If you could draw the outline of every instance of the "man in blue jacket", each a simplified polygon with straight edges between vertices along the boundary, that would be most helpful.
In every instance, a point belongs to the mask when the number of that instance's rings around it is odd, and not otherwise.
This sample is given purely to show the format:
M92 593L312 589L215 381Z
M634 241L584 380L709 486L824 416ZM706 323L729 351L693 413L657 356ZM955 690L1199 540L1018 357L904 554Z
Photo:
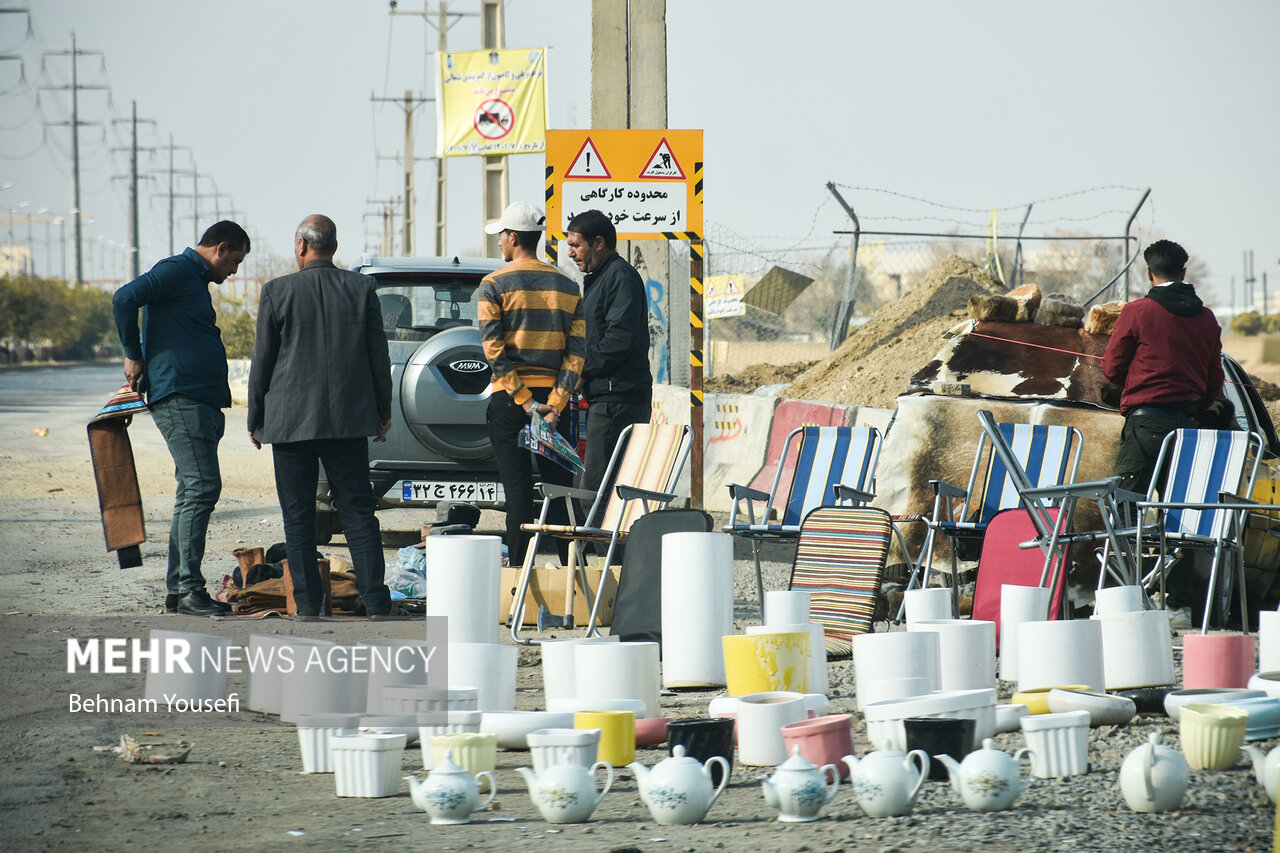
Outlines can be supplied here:
M220 284L237 271L250 249L250 240L243 228L231 221L219 221L205 232L198 246L158 262L151 270L117 290L113 299L114 320L125 353L124 374L131 388L146 393L148 406L174 460L177 486L169 538L166 611L195 615L213 615L230 609L208 596L201 568L209 519L222 489L217 449L226 425L222 409L231 407L227 360L211 299L208 283Z
M586 356L582 376L582 392L588 403L584 488L598 489L623 429L630 424L650 421L653 383L649 362L648 309L644 283L637 271L616 250L616 229L608 216L597 210L588 210L572 218L566 228L570 257L585 274L583 308L586 325Z

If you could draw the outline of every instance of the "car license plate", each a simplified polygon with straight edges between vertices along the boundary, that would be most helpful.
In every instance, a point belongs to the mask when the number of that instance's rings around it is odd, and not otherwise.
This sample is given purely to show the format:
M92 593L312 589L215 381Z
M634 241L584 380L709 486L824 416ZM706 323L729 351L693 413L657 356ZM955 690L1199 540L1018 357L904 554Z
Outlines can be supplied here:
M505 502L505 496L502 484L490 481L467 482L405 480L401 482L402 500L406 502L413 501L435 502L442 501L461 501L487 503Z

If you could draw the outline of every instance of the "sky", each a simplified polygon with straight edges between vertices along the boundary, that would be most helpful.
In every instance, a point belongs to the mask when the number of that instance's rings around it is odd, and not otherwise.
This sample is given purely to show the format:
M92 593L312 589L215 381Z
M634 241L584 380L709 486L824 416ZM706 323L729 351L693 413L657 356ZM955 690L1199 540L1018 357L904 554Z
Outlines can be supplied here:
M1242 253L1253 249L1255 273L1280 292L1280 51L1280 4L1266 0L1209 3L1180 0L1077 0L1071 3L926 0L769 3L758 0L667 0L668 127L703 129L709 275L735 252L777 262L796 250L844 248L849 221L825 186L834 181L867 230L983 230L994 208L1004 233L1034 203L1026 234L1075 233L1118 235L1147 187L1152 192L1135 219L1135 233L1176 239L1209 268L1203 286L1222 306L1242 278ZM30 236L36 272L60 271L58 228L38 223L71 208L67 92L70 68L66 52L74 30L81 56L79 82L108 88L81 92L81 120L104 123L81 128L84 228L89 277L122 275L127 234L126 152L130 103L137 101L142 147L177 144L176 168L196 171L254 236L256 256L289 256L294 228L306 214L325 212L339 225L339 259L350 263L380 241L375 201L399 193L404 121L399 105L371 103L371 96L401 98L406 89L431 95L436 32L418 14L390 16L383 0L224 0L217 5L175 0L0 0L0 9L28 8L0 19L0 179L0 214L16 220L14 240L24 243L26 214L37 219ZM506 46L548 48L549 125L554 128L590 129L590 1L586 0L507 0ZM480 159L448 159L448 254L477 254L481 245ZM144 268L168 254L167 176L143 185L140 259ZM512 200L543 198L542 156L510 157ZM417 170L419 252L431 245L433 163L422 161ZM417 157L434 153L435 113L428 103L415 121ZM472 15L449 29L450 49L479 49L479 23ZM189 199L178 200L177 250L194 241ZM167 153L142 152L142 170L159 175L167 166ZM451 11L476 13L479 0L453 0ZM400 0L399 12L420 12L418 0ZM212 223L214 210L206 201L198 224Z

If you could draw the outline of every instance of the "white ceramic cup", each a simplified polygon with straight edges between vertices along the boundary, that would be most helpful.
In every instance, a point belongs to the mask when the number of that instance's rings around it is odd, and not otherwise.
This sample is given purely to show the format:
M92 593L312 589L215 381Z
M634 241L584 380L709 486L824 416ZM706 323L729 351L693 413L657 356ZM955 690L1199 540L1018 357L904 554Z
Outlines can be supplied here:
M767 692L746 695L738 698L737 708L738 760L741 764L759 766L775 766L784 762L787 757L786 745L781 731L782 726L806 719L809 714L803 694L780 692Z

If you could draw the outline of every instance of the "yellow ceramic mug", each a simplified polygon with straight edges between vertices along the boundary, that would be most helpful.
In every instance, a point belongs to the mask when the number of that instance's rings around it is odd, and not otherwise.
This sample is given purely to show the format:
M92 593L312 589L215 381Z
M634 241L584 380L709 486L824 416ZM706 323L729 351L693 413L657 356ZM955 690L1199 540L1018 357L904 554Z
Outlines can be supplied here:
M810 655L810 633L768 633L749 635L728 635L722 637L728 696L738 697L754 693L782 691L806 693L809 689Z
M635 760L635 715L632 711L604 710L600 711L583 711L575 713L574 724L575 729L600 729L601 735L598 746L598 759L616 767L628 765Z
M456 732L431 736L431 748L434 766L438 766L443 761L447 750L451 750L454 763L463 768L471 775L484 771L493 771L496 767L497 735L492 733L462 732Z

